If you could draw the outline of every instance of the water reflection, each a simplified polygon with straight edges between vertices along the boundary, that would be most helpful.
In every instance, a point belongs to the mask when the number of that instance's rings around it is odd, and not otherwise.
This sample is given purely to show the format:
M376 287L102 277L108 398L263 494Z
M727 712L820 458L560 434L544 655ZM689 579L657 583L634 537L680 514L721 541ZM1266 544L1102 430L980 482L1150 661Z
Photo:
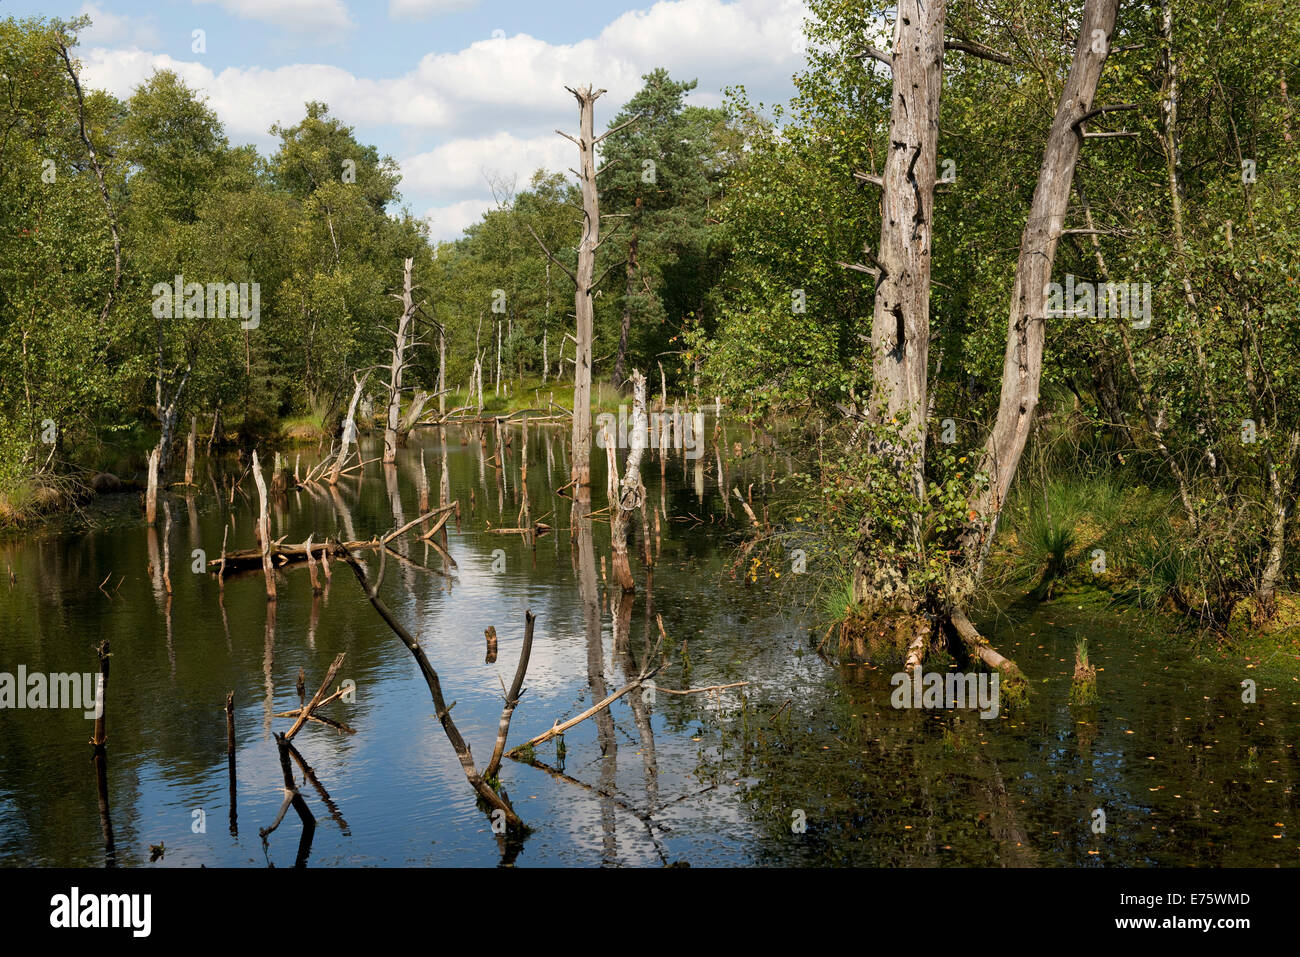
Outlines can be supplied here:
M1194 662L1150 622L1059 606L1015 607L989 631L1036 683L1031 707L987 723L966 713L893 711L886 671L865 666L843 672L813 654L786 580L745 583L730 572L750 522L729 489L759 514L775 479L791 465L779 448L737 459L734 441L764 445L734 425L707 432L690 417L690 429L713 448L694 460L660 444L642 464L648 493L632 565L641 587L629 598L598 572L610 553L608 512L556 492L569 476L566 428L538 420L480 427L418 430L390 469L375 462L377 440L363 436L360 462L339 480L271 496L275 535L289 542L368 539L425 513L436 474L439 504L461 504L431 538L426 523L378 555L395 563L380 591L438 668L467 741L491 743L519 648L517 623L529 607L539 615L532 663L510 737L513 746L584 710L662 662L656 617L663 616L667 665L653 680L670 691L749 681L748 687L681 696L638 687L537 753L537 764L506 762L500 778L533 834L522 844L494 832L432 712L422 678L352 580L321 562L318 594L303 563L278 569L278 602L268 602L261 573L193 574L190 551L252 548L257 508L244 465L199 457L198 488L164 498L160 528L143 528L134 494L98 502L92 529L44 532L0 545L15 577L0 592L0 671L80 672L93 665L95 644L113 642L113 755L87 773L85 717L65 709L0 711L0 860L7 864L148 864L150 844L166 844L161 866L294 864L303 856L285 839L263 851L255 828L275 819L286 792L274 731L285 731L297 671L320 675L341 651L358 693L342 714L355 736L313 724L294 740L287 758L320 822L309 842L311 864L861 864L888 865L1295 864L1296 695L1288 682L1263 680L1259 705L1241 707L1237 669ZM1085 635L1098 665L1102 701L1088 709L1070 708L1066 695L1074 640ZM498 663L483 663L482 633L490 625L502 634ZM231 691L236 748L223 752L223 705ZM228 817L228 826L192 831L195 810ZM497 534L490 529L552 526L551 535ZM605 458L593 457L592 489L605 487ZM1107 809L1107 835L1092 832L1091 813ZM806 812L807 831L791 832L793 811Z

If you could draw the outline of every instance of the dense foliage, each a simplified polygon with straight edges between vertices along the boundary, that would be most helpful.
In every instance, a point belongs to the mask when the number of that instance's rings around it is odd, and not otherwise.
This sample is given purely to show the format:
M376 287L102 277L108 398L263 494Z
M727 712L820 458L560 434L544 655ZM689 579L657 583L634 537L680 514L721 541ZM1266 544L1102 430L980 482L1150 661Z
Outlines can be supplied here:
M214 111L173 73L159 71L124 101L77 85L76 23L6 19L0 31L0 490L12 504L51 477L140 468L143 449L218 407L250 443L298 415L334 430L356 373L385 363L403 258L412 257L425 316L410 385L436 389L443 345L448 389L463 389L479 360L489 389L499 392L571 376L572 283L540 246L573 263L581 208L570 177L540 170L525 184L493 182L496 205L454 242L430 243L425 225L400 206L398 167L314 102L296 125L272 128L280 143L269 158L230 143ZM746 416L800 421L819 466L797 494L799 517L818 515L835 553L870 514L885 525L907 509L927 508L927 564L937 579L961 525L973 462L996 407L1014 266L1045 139L1073 47L1079 6L958 0L949 6L947 36L1000 54L996 58L952 50L944 63L934 239L926 503L884 483L853 416L870 398L872 279L850 268L880 233L879 189L854 173L879 174L888 144L890 75L863 45L887 46L891 9L881 1L811 0L807 60L790 104L763 107L733 88L723 110L691 105L694 82L657 69L607 123L599 183L605 242L597 255L596 374L620 387L632 368L663 372L674 395L722 396ZM1264 619L1293 564L1294 508L1300 489L1300 370L1294 346L1300 309L1300 172L1295 153L1299 26L1275 0L1125 4L1095 102L1123 107L1089 122L1090 131L1132 134L1087 139L1053 279L1070 289L1101 289L1091 303L1068 302L1048 323L1039 434L1041 474L1021 479L1047 488L1046 468L1084 467L1168 505L1140 563L1165 570L1154 596L1221 627L1244 600ZM258 284L261 315L216 318L159 289L180 275L186 284ZM1110 282L1131 291L1123 316L1100 308Z

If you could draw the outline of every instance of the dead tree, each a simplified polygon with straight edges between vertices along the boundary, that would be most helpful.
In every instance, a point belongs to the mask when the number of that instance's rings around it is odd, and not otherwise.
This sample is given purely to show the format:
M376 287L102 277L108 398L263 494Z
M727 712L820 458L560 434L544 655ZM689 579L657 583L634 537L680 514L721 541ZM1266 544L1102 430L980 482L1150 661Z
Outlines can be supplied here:
M84 96L77 71L74 66L66 43L61 38L56 44L74 88L78 106L78 126L80 138L86 148L89 161L96 177L102 201L106 211L114 251L114 269L113 280L100 314L100 324L106 321L115 298L120 289L123 266L122 242L116 213L110 195L105 176L93 143L89 136L86 123Z
M186 362L184 370L170 391L170 395L165 395L161 333L159 333L158 358L155 379L155 398L156 412L160 423L159 454L159 467L165 469L170 460L172 441L179 410L179 402L192 372L192 360ZM191 353L195 347L190 346Z
M380 553L380 573L373 584L360 563L350 550L335 540L331 544L333 555L348 563L353 570L362 589L379 615L412 654L428 686L435 709L435 713L456 753L470 785L488 806L502 814L508 830L524 835L528 830L514 810L503 790L499 792L492 786L512 714L519 697L531 650L534 616L527 612L524 644L515 678L505 703L493 756L485 773L479 773L469 747L450 715L451 708L444 699L439 678L419 643L397 619L378 595L378 589L383 577L384 551Z
M149 452L147 470L147 482L145 500L145 506L146 524L151 527L155 525L156 519L158 483L159 462L160 450L156 447Z
M417 424L430 397L425 390L417 390L413 397L406 414L401 419L397 432L397 440L399 445L403 446L407 444L410 432Z
M445 332L439 334L439 368L437 388L439 404L439 419L445 418L446 414L445 402L446 388L445 372L446 368L446 339Z
M628 537L631 514L642 506L645 492L640 475L641 460L647 444L646 379L638 370L634 369L631 375L634 399L629 434L629 451L621 484L621 491L611 518L611 532L614 574L626 595L636 591L628 557Z
M390 550L391 543L417 526L438 517L431 528L419 537L427 541L440 530L451 515L459 511L459 504L453 501L446 506L440 506L429 511L395 529L370 539L343 541L343 546L352 551L365 550ZM313 543L314 533L304 543L287 545L282 539L272 542L268 550L272 564L278 567L290 567L302 563L310 565L312 561L319 560L324 564L327 578L331 577L327 560L332 553L332 546L326 543ZM208 565L219 569L224 575L262 567L263 555L260 548L223 551L221 558L209 560ZM350 526L350 519L345 519L345 524Z
M904 487L921 502L925 491L924 466L929 328L930 267L937 154L939 104L942 81L946 0L900 0L895 21L892 54L870 48L869 55L889 65L894 78L888 152L882 177L859 173L859 178L880 186L882 217L878 256L864 246L869 264L840 264L873 276L876 284L871 338L873 377L876 391L869 414L876 425L898 422L898 434L878 434L876 443ZM880 561L879 529L866 524L860 531L854 570L854 598L876 606L913 603L905 573L897 561ZM904 540L894 543L904 553L919 549L922 518L919 512L909 519Z
M336 657L329 668L318 690L309 701L294 711L276 716L295 717L295 722L284 736L285 742L290 742L308 720L313 720L350 733L355 733L350 728L315 714L318 709L342 696L347 690L340 686L332 696L326 697L326 691L341 667L346 654L341 652Z
M630 125L639 118L635 117L598 137L594 136L594 103L606 90L584 86L577 89L566 87L578 102L580 110L578 137L556 130L579 148L580 168L574 171L579 180L583 201L582 233L577 249L576 272L554 256L530 224L529 229L549 260L561 268L575 285L576 348L574 379L574 404L572 442L571 481L575 488L584 488L590 485L590 457L592 438L590 406L594 325L594 293L609 271L622 263L613 264L599 278L595 277L596 254L603 242L600 238L600 219L597 178L608 166L596 169L595 147L608 136Z
M1119 0L1086 0L1077 34L1076 47L1049 134L1021 244L1011 299L999 408L982 457L981 472L989 477L987 483L975 488L971 496L971 522L961 539L963 564L953 585L958 603L967 599L979 583L1005 500L1030 433L1039 396L1050 280L1059 238L1066 233L1065 223L1075 170L1084 141L1092 135L1085 131L1086 121L1119 107L1091 107L1117 18ZM957 607L948 615L947 628L967 653L1015 680L1024 680L1015 664L994 651Z
M892 54L869 47L860 55L887 63L893 71L894 91L889 152L883 176L857 172L857 178L880 187L883 193L880 256L867 252L868 264L839 264L874 276L877 282L872 340L874 377L880 390L867 416L876 422L897 421L900 430L877 444L907 489L923 504L930 248L939 97L944 49L955 49L1003 64L1011 59L974 42L944 43L944 0L927 5L907 0L899 5ZM991 479L971 492L972 522L961 538L961 556L948 594L942 596L942 624L967 652L1014 679L1022 677L1014 664L991 649L960 610L979 582L993 533L1032 424L1040 384L1048 282L1067 207L1086 120L1111 108L1090 106L1115 24L1118 0L1086 0L1072 62L1048 140L1022 242L1011 304L999 412L987 441L981 471ZM859 599L912 614L914 626L907 659L909 668L919 667L934 631L918 614L918 601L936 598L911 594L906 567L884 559L870 525L862 526L855 556L854 593ZM919 515L909 523L906 539L895 543L905 554L919 544ZM841 638L842 650L851 639L846 631Z
M1115 25L1119 0L1086 0L1072 62L1051 127L1022 239L1011 301L999 407L995 422L986 443L981 470L990 480L973 494L971 508L976 514L963 540L970 574L966 586L972 588L981 575L1010 486L1030 432L1039 395L1044 344L1049 283L1058 241L1063 234L1075 169L1087 134L1084 127L1087 120L1103 111L1091 107Z
M406 258L403 267L403 288L401 294L393 294L403 303L403 309L396 328L393 332L394 340L388 387L389 394L384 442L383 463L395 463L400 422L400 406L403 374L406 366L408 349L414 342L412 326L417 307L412 294L412 273L414 258Z
M356 438L356 411L365 383L368 378L368 372L358 381L354 374L354 390L342 428L341 447L330 474L329 485L337 485L341 471L347 460L350 445Z
M192 416L191 425L187 439L186 450L185 476L184 484L189 487L195 486L193 481L196 449L197 416Z
M257 453L254 449L252 460L252 472L259 496L259 509L258 532L261 563L265 578L268 601L276 601L276 591L275 572L271 556L270 521L269 517L267 488L261 472Z

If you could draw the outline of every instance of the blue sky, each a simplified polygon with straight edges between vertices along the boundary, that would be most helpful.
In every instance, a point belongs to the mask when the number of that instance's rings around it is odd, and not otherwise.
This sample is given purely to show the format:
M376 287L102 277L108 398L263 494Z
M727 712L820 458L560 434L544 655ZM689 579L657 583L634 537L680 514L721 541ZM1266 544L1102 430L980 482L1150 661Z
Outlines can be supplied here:
M802 0L603 0L375 0L204 0L0 2L0 15L64 17L85 13L95 21L79 47L85 82L123 97L157 68L172 68L208 97L233 142L271 149L270 124L297 122L307 99L321 99L365 141L397 159L403 171L402 198L417 215L429 217L434 238L453 238L493 203L485 175L513 177L521 188L536 167L563 170L572 164L573 146L553 131L575 127L577 106L562 86L591 82L610 91L596 104L599 129L640 85L640 75L662 65L678 79L699 78L693 102L718 106L725 86L742 83L756 102L786 101L792 92L791 77L802 65ZM195 52L194 30L202 30L205 51Z

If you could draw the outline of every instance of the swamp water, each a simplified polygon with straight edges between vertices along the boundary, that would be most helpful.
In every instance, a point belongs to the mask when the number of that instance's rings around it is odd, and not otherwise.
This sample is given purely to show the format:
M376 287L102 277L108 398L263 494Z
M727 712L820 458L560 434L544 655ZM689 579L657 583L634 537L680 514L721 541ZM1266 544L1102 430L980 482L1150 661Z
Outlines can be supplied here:
M197 493L171 489L171 599L157 576L163 518L150 538L135 494L98 501L88 530L45 530L0 544L17 581L0 580L0 672L96 672L96 644L111 639L111 673L107 696L108 790L114 846L106 850L88 741L92 724L80 709L0 710L0 863L10 866L291 866L299 855L300 823L291 811L264 844L258 832L273 821L285 795L273 731L288 731L300 667L310 697L337 653L347 652L338 679L356 682L355 702L334 702L321 712L356 729L352 736L309 722L294 742L332 802L309 783L301 790L318 822L307 865L694 865L1268 866L1300 864L1295 797L1300 683L1259 680L1257 705L1241 702L1242 668L1195 662L1143 622L1061 603L1012 609L986 626L989 639L1023 668L1034 688L1030 706L982 722L975 711L897 711L890 706L890 668L836 668L814 653L810 619L791 598L788 575L747 584L735 551L748 520L728 489L757 483L788 464L773 455L737 467L711 447L695 462L670 452L663 481L656 449L643 462L648 508L661 512L650 598L637 542L629 548L637 589L628 626L614 633L620 595L610 568L604 451L593 450L592 491L599 630L585 613L568 500L551 491L569 477L562 429L535 424L529 429L527 488L532 517L556 528L534 544L488 530L518 525L521 431L514 427L503 473L469 430L418 431L389 474L375 461L337 489L296 490L274 500L271 537L369 539L417 517L421 452L435 505L444 457L462 518L447 525L452 567L411 533L394 547L417 566L388 557L380 596L423 645L481 769L492 750L504 693L520 653L525 608L538 615L532 660L508 741L514 747L633 679L664 624L669 663L654 680L661 690L750 682L712 694L624 696L607 713L536 749L542 768L506 759L500 778L531 835L507 847L477 805L411 656L370 606L348 567L336 562L325 594L314 599L305 565L280 571L277 603L268 604L260 572L226 579L191 572L196 547L216 559L233 512L229 549L252 547L257 499L250 480L229 506L200 463ZM1097 705L1069 706L1074 641L1083 636L1099 669ZM237 744L236 818L230 818L224 702L233 689ZM496 664L484 664L486 627L501 636ZM362 438L365 459L380 455L379 438ZM379 566L374 552L359 553L373 578Z

